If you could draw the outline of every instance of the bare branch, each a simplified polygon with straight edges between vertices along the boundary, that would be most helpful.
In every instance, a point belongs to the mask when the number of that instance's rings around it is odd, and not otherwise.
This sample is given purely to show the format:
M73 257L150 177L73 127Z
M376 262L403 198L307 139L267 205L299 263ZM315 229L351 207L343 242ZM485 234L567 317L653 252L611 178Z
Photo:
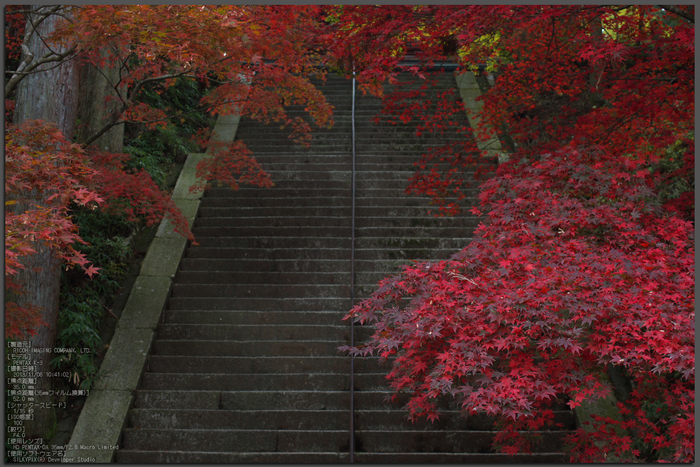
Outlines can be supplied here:
M197 76L190 74L191 70L180 73L163 75L156 77L148 78L136 83L129 97L126 101L122 100L122 107L114 110L109 120L101 129L81 143L82 145L87 146L92 143L114 126L124 123L124 121L119 121L122 114L133 104L136 97L144 85L148 83L181 77L191 77L195 78Z
M135 85L129 98L127 104L131 104L136 96L144 85L153 82L163 81L180 77L189 77L196 78L195 74L191 74L193 70L189 70L178 73L163 75L155 77L147 78L139 82Z
M76 46L72 47L62 54L58 54L51 52L47 54L38 61L33 62L33 56L24 43L22 46L23 50L29 59L25 59L15 72L9 71L5 73L13 73L12 77L5 86L5 95L8 96L27 75L48 71L60 66L76 52ZM55 66L48 68L36 69L40 66L51 62L58 62Z
M44 20L53 15L64 17L66 15L59 13L63 6L58 5L50 8L46 11L38 10L28 10L27 19L27 26L22 46L25 58L8 82L5 87L5 95L9 96L10 94L27 75L47 71L61 65L61 63L76 52L76 46L74 45L64 52L60 53L53 51L46 43L41 35L38 36L50 52L34 63L34 57L31 53L27 45L31 37ZM60 62L54 67L37 70L41 65L52 62ZM32 15L40 16L38 20L34 21Z
M119 121L119 118L123 112L123 110L114 112L111 120L101 129L83 142L79 143L84 146L88 146L113 127L118 125L128 123L125 120ZM171 115L165 118L143 121L137 123L144 124L156 123L178 118L200 111L206 111L219 105L211 105L209 106L203 106L199 108ZM240 100L226 101L226 104L237 104L249 100L246 98Z
M655 5L658 7L683 18L694 24L694 14L691 13L682 9L677 6L671 5Z
M22 49L25 55L25 58L11 78L8 82L5 87L5 96L9 96L11 92L16 86L23 77L21 74L29 64L30 65L34 58L34 56L26 45L22 44Z
M90 137L85 140L86 141L79 143L84 146L88 146L91 144L113 127L127 122L123 121L119 121L119 116L120 118L122 112L115 111L112 116L109 122L102 127L102 128Z
M46 42L45 38L42 35L38 34L38 36L45 48L51 53L56 55L60 55L60 53L53 50L50 45ZM34 30L35 31L36 31L41 21L45 20L50 15L45 15L47 16L42 17L39 23L38 24L33 26Z
M38 10L27 10L27 23L32 27L27 27L25 33L25 37L23 43L26 44L31 37L31 36L41 24L45 20L54 13L59 11L62 7L60 5L52 7L48 12ZM32 20L32 15L40 16L39 20L35 23L33 19Z
M125 98L121 93L119 88L122 82L121 76L117 83L112 83L105 73L103 72L102 68L92 64L90 64L104 79L110 86L114 91L118 98L120 102L125 103Z

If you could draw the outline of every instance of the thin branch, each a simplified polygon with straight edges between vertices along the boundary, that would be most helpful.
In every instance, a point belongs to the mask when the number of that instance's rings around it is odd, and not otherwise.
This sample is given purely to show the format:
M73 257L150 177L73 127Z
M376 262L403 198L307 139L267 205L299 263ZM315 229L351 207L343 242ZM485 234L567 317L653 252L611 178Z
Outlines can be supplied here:
M36 10L31 10L27 17L28 26L23 41L22 48L26 58L23 61L7 83L5 87L5 95L8 96L28 74L47 71L55 68L61 65L61 63L75 53L76 49L75 45L62 53L58 53L49 48L46 44L43 38L37 31L37 29L45 19L52 15L64 16L58 13L63 7L59 5L53 7L47 12ZM31 37L36 31L40 39L50 52L36 62L33 61L34 57L26 45ZM54 67L46 69L36 70L43 64L52 62L62 62ZM32 18L32 14L40 16L39 20L35 22Z
M51 70L60 66L68 59L73 58L69 56L74 55L76 49L75 45L62 54L49 53L39 60L32 63L33 56L29 51L29 50L23 43L22 47L28 57L32 56L32 58L23 62L5 86L5 95L8 96L17 86L22 79L31 74L39 73ZM51 63L54 62L58 62L55 66L38 70L37 68L47 63ZM12 73L11 70L5 73Z
M33 32L37 32L37 33L39 38L48 51L54 54L59 55L59 53L54 51L47 43L42 35L38 34L37 30L39 25L46 19L50 16L55 15L64 16L57 13L63 7L59 5L54 7L47 13L37 11L36 15L42 15L42 17L35 25L31 15L32 14L28 15L28 19L32 24Z
M125 121L119 121L119 118L124 111L115 110L112 115L110 121L104 125L101 129L81 143L84 146L88 146L104 134L113 127L117 125L125 123Z
M194 75L189 75L190 71L180 73L165 75L145 79L137 83L132 91L131 96L126 101L122 101L122 105L120 109L115 109L111 116L109 121L98 131L80 144L87 146L92 143L113 127L124 122L119 120L122 114L133 104L136 97L144 85L151 82L155 82L184 76L195 77Z
M26 44L38 27L52 14L60 10L62 7L59 5L54 7L47 12L32 9L27 11L27 23L32 27L28 27L25 32L25 37L23 41ZM40 16L39 20L35 23L33 19L32 20L32 15Z
M134 122L129 122L125 120L118 120L124 110L120 111L116 111L113 113L112 120L109 122L95 134L81 143L84 146L88 146L113 127L119 125L127 123L132 123L147 124L163 122L171 119L178 118L203 110L207 110L226 104L237 104L245 101L248 99L246 98L242 100L226 101L225 103L206 106L188 111L183 112L158 119Z
M667 11L681 17L694 24L694 15L682 9L677 6L671 5L655 5L657 7Z
M121 93L119 88L123 80L121 78L121 66L120 69L120 78L116 84L112 83L103 71L102 68L97 66L93 64L90 64L104 79L111 87L114 91L118 98L120 102L125 103L125 98Z
M22 43L21 47L25 55L25 58L11 78L8 82L5 87L5 96L9 96L10 93L16 86L22 78L20 74L23 73L24 69L34 60L34 56L26 45Z
M189 77L196 78L196 75L191 74L193 70L189 70L179 73L163 75L155 77L145 79L136 83L128 100L127 104L131 104L136 96L144 85L153 82L163 81L176 78L183 77Z

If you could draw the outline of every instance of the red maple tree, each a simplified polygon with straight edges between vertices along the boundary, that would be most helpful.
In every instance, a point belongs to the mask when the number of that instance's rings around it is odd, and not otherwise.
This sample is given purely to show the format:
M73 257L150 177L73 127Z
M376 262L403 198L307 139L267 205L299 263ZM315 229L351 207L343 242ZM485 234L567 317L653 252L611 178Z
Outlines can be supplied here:
M530 449L522 430L535 430L552 421L551 401L563 394L572 408L616 391L622 418L597 417L589 430L579 429L571 438L571 461L600 461L609 457L688 462L694 460L694 162L694 15L692 7L534 6L341 6L326 8L329 31L325 39L337 65L353 64L364 89L381 95L380 85L402 71L425 74L420 65L400 65L410 47L426 68L452 59L465 70L486 69L496 81L482 97L484 105L477 137L494 128L505 131L512 140L508 162L500 165L495 175L480 187L480 207L472 212L486 215L471 244L447 261L406 265L399 275L383 280L375 294L355 307L346 318L375 325L376 332L366 345L348 350L357 355L377 354L394 361L388 378L393 389L412 394L407 407L411 416L438 417L435 400L443 395L455 396L467 413L486 412L502 420L497 441L506 453ZM431 195L444 213L455 214L463 197L462 169L480 160L475 144L458 148L442 147L419 160L409 191ZM403 121L418 120L439 129L448 112L425 114L427 107L398 104L394 95L385 108L390 118ZM620 374L630 387L628 393L610 383L606 373Z
M6 146L7 178L18 183L6 183L6 197L22 197L22 191L33 187L35 179L53 177L60 179L75 170L88 170L91 176L83 181L86 190L105 201L99 207L123 215L129 220L143 219L150 226L168 214L178 231L192 238L186 220L170 199L169 195L158 188L145 171L126 170L128 155L100 151L90 145L114 126L134 121L152 127L161 125L174 116L140 102L139 97L144 90L156 84L171 85L179 78L198 79L210 86L211 90L202 100L202 105L212 113L225 114L233 112L259 120L274 121L292 128L294 139L307 142L312 125L325 126L332 124L331 109L323 96L310 82L311 75L322 78L325 72L318 68L311 32L317 23L317 7L259 6L228 5L216 6L182 5L105 5L59 6L33 8L21 6L7 7L6 48L16 69L7 71L6 96L11 98L22 80L31 74L42 73L44 68L72 60L84 67L117 68L118 81L110 82L113 92L105 101L115 109L107 120L94 125L92 133L83 135L78 143L85 152L70 144L70 158L62 150L68 143L56 128L34 122L16 126L11 124L14 101L6 101ZM70 219L69 201L79 201L83 193L61 182L38 194L52 207L45 209L30 206L15 214L6 204L6 256L10 259L5 278L21 296L20 285L12 281L24 259L35 251L17 238L29 238L48 246L71 265L83 266L89 275L96 271L72 255L71 243L81 239ZM210 148L213 157L200 163L198 175L225 183L235 189L241 182L269 186L269 179L242 142ZM41 40L48 46L46 54L34 56L26 46L25 26L28 15L32 15L34 34L38 34L40 21L56 15L66 20ZM19 336L40 324L39 311L13 303L6 314L10 335ZM288 118L285 107L301 103L307 108L309 118L302 120ZM17 228L18 216L38 234L27 237ZM58 164L66 169L49 173L51 164ZM28 138L29 146L20 142Z

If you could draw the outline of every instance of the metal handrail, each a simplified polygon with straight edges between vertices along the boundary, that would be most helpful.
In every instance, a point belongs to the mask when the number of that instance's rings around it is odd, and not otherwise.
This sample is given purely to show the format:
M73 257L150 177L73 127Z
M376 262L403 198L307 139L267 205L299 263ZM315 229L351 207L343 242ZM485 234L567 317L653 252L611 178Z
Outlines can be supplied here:
M352 193L351 197L352 201L351 218L352 218L351 237L351 269L350 292L350 301L351 309L354 305L355 273L355 207L356 177L355 162L356 158L355 143L355 70L353 65L352 92L351 136L352 144L352 178L351 187ZM350 439L349 447L350 455L350 463L354 463L355 439L354 414L354 356L351 352L350 357ZM351 319L350 324L350 347L354 347L354 324Z

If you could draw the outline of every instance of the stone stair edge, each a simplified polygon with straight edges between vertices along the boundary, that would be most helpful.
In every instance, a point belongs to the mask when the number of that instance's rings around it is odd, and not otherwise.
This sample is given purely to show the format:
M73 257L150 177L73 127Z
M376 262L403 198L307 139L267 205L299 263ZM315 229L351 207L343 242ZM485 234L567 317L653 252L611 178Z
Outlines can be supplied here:
M72 434L63 458L65 463L81 463L80 459L91 459L95 462L105 463L112 462L126 424L129 409L133 401L133 393L137 388L156 334L157 322L168 300L173 279L185 250L187 239L176 233L168 219L164 217L142 264L140 273L135 283L97 376L95 386L90 392ZM191 228L204 192L190 192L189 187L196 183L196 164L208 155L200 153L190 153L180 174L171 198L186 216ZM212 141L228 138L233 142L240 119L236 114L218 117L213 132ZM108 446L112 449L93 449L97 446Z

